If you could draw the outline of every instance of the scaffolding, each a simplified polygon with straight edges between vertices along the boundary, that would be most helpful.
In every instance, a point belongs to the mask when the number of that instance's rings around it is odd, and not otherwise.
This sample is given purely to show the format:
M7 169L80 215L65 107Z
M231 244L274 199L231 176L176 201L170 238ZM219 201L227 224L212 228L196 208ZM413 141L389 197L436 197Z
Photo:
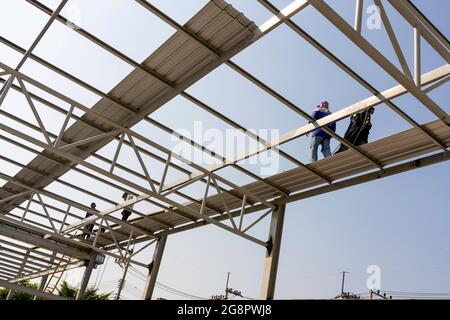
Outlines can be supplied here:
M149 269L142 299L151 300L167 238L171 235L207 225L213 225L267 249L260 298L273 300L285 210L288 203L449 160L450 116L427 94L448 82L450 71L449 41L411 1L388 0L390 4L414 29L414 70L410 70L382 2L375 0L392 46L401 66L401 71L361 35L362 0L356 1L354 26L349 25L343 18L322 0L296 0L281 10L266 0L257 1L274 16L259 27L223 0L211 0L183 26L146 0L135 0L146 10L177 31L141 64L60 14L67 0L53 10L37 0L25 1L49 16L48 21L29 49L0 36L0 42L23 56L18 65L12 67L0 60L0 114L11 121L0 123L0 140L35 155L28 164L0 154L2 161L21 168L13 177L1 169L0 178L5 182L0 191L0 286L23 291L16 283L41 277L40 290L26 289L27 293L47 299L62 298L53 294L63 272L86 266L77 299L82 299L94 267L110 256L123 266L134 265ZM283 24L291 29L372 94L319 120L313 119L307 112L232 60L233 56L245 50ZM268 142L185 90L223 64L309 122ZM134 69L109 92L104 92L32 52L52 25L58 22ZM257 142L257 146L231 158L224 157L148 116L178 95ZM313 7L399 84L380 92L360 75L294 22L292 18L307 7ZM327 125L384 103L409 124L410 129L361 146L355 146L329 129ZM319 126L349 150L307 165L281 149L281 145L307 135ZM92 108L20 71L27 60L31 60L98 97L99 101ZM195 163L132 128L140 123L148 123L218 160L221 163L205 167ZM294 169L264 178L241 166L239 162L270 150L295 165ZM75 172L86 179L134 196L122 202L114 202L106 196L61 178L67 172ZM391 100L409 93L436 117L434 121L421 125ZM23 94L37 125L1 109L7 95L13 91ZM61 192L48 191L50 184L62 185L110 204L106 210L96 210ZM427 73L421 71L421 38L448 63ZM46 120L36 109L36 102L65 117L59 132L47 131ZM221 175L218 171L231 166L253 180L250 184L240 185ZM268 239L259 239L248 232L266 217L271 217ZM142 173L119 161L122 148L130 148ZM152 170L146 163L147 157L157 161L163 166L161 178L152 177ZM142 262L134 257L150 245L156 246L152 260ZM128 207L135 218L125 221L113 215ZM113 159L102 156L98 151L108 145L115 145ZM192 195L189 187L195 184L203 187L203 198ZM156 210L141 212L134 205L142 202L154 206ZM167 181L169 170L180 172L183 178ZM259 215L253 222L247 223L247 215ZM137 244L145 245L139 251L129 250ZM27 127L33 135L19 128Z

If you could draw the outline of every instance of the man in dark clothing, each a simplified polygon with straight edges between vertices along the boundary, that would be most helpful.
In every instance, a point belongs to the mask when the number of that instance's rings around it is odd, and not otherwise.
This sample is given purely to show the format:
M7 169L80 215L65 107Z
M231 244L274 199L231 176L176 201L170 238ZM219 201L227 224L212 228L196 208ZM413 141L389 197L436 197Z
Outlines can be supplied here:
M124 209L121 213L122 215L122 219L123 221L127 221L129 217L132 213L131 211L133 206L131 204L130 206L124 208ZM130 196L127 192L125 192L122 197L124 201L126 201L130 200L134 198L131 194Z
M361 112L353 115L350 119L350 123L348 128L343 138L355 146L359 146L368 143L368 138L370 130L372 126L371 121L371 115L375 112L373 107ZM344 151L348 149L345 145L341 144L339 148L335 153L336 154Z
M320 128L316 128L312 133L312 136L310 146L310 161L312 162L317 161L318 157L318 150L319 144L321 147L321 151L324 157L325 158L331 156L330 143L331 136ZM316 120L320 119L331 114L329 110L329 105L327 101L323 101L314 111L311 116ZM334 132L336 131L336 123L334 122L326 126Z
M85 230L82 236L83 239L88 239L93 230L94 226L94 224L92 223L85 225ZM92 202L90 206L94 211L96 208L96 203ZM86 212L85 218L88 218L92 216L93 214L89 212Z

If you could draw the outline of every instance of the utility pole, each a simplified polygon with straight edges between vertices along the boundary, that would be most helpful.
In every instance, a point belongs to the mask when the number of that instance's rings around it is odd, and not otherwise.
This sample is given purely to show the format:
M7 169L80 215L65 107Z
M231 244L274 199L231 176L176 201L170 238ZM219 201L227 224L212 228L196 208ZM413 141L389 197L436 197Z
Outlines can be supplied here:
M341 292L341 296L343 296L344 292L345 275L345 274L349 272L343 271L342 274L342 279Z
M129 262L128 260L125 264L122 278L119 280L118 285L118 290L117 294L115 298L115 300L120 300L120 296L122 291L125 284L125 280L128 270L129 266Z
M341 291L340 295L336 296L335 299L352 299L350 300L360 299L360 296L357 295L350 292L345 292L345 274L350 272L344 271L343 270L342 275Z
M227 278L225 292L225 300L228 300L228 286L229 282L230 272L227 273Z
M211 296L210 300L228 300L230 294L241 297L243 297L241 291L236 290L231 288L229 288L229 284L230 272L227 272L227 278L225 290L225 295L215 295Z

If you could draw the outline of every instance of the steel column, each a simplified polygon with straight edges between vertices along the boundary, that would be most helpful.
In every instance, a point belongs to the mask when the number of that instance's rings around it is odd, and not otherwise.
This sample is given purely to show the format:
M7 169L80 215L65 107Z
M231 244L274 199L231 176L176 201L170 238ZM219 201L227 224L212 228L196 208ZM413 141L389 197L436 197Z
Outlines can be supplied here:
M421 46L420 31L418 28L414 28L414 80L418 88L421 88Z
M363 0L356 0L355 12L355 16L354 29L359 33L361 33L362 18L363 8Z
M46 275L42 277L38 288L38 291L43 292L44 292L45 287L48 279L48 275ZM33 299L33 300L37 300L38 297L36 295Z
M284 221L285 209L286 205L282 204L272 213L272 217L270 226L268 244L265 262L264 266L262 286L261 291L261 299L272 300L274 297L275 288L277 272L280 250L283 226Z
M157 241L152 261L149 265L149 273L145 285L143 295L143 300L151 300L155 285L164 250L167 238L167 235L164 235Z
M92 254L91 256L84 272L80 287L77 293L76 300L82 300L89 282L91 274L96 262L96 254Z

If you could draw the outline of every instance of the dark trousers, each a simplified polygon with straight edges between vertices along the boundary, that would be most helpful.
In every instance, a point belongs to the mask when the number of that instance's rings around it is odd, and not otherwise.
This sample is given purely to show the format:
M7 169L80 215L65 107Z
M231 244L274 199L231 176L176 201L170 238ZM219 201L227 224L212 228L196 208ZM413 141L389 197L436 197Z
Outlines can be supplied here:
M123 210L121 214L122 214L122 219L123 221L127 221L130 215L131 215L131 211L124 209L126 210Z
M94 226L94 224L88 224L87 226L86 224L85 231L82 236L83 239L88 239L90 236L93 230Z

